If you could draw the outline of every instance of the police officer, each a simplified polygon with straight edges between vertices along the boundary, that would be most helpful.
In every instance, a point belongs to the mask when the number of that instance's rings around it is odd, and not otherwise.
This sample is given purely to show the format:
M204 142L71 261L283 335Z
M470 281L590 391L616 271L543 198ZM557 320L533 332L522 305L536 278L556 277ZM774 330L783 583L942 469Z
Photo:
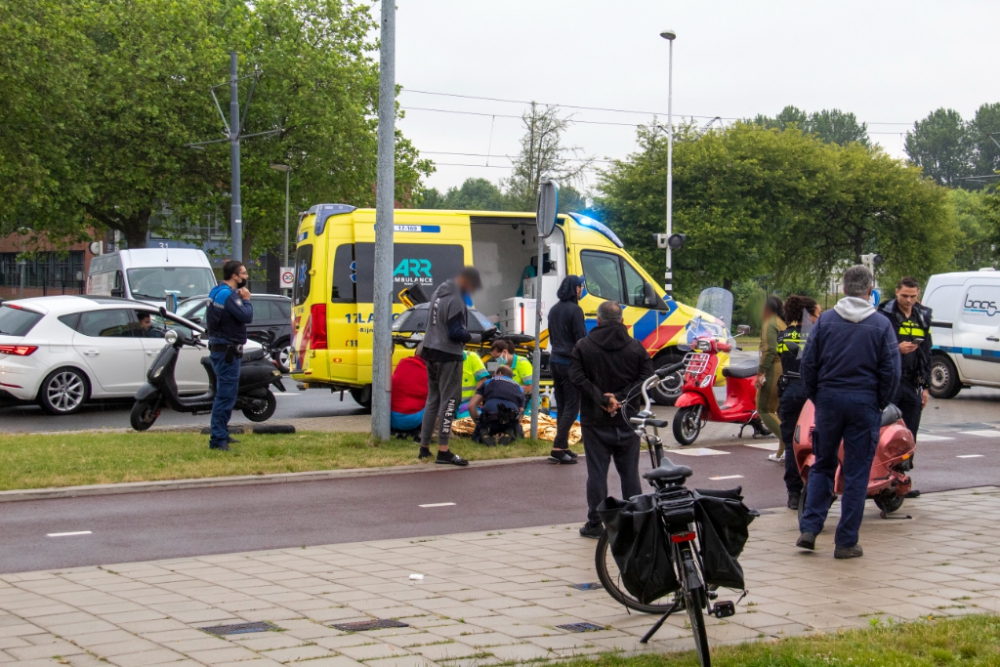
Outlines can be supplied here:
M238 393L243 345L247 342L246 327L253 319L253 309L250 303L251 295L246 286L248 282L248 274L244 265L236 260L227 260L223 266L223 281L209 293L210 302L207 312L207 324L210 356L216 379L216 393L212 409L210 448L228 451L230 443L237 442L229 436L228 425Z
M784 478L788 499L787 505L789 509L798 510L803 484L793 449L795 428L802 409L807 399L804 386L799 375L801 352L805 344L802 323L803 317L809 317L812 324L819 316L821 308L813 298L791 294L785 301L783 307L783 318L787 325L785 329L777 333L776 352L780 355L782 374L778 381L779 402L778 413L780 421L782 439L786 445L784 460L785 471Z
M918 303L920 296L919 284L913 277L903 277L895 289L896 298L880 305L878 310L889 319L896 334L901 360L902 371L901 380L893 402L902 412L904 422L916 441L923 409L928 401L932 342L930 332L931 310ZM907 496L912 497L919 495L919 491L913 490Z

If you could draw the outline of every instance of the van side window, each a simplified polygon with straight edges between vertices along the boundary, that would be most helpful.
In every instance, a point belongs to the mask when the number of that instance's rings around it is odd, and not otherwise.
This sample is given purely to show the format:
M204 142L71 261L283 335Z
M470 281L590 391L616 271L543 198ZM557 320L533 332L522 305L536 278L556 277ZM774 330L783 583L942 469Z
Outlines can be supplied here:
M645 281L640 274L628 261L623 259L622 263L624 271L625 287L627 302L628 305L641 307L645 306Z
M962 303L962 320L966 323L979 326L993 328L1000 326L1000 300L997 296L997 290L994 286L982 285L970 285Z
M332 283L331 302L336 303L356 303L355 293L356 279L354 252L354 244L343 244L337 247L334 258L333 277Z
M293 300L296 305L302 305L308 299L311 285L311 277L310 272L312 268L313 244L299 245L296 251L295 262L294 266L295 276L293 280Z
M593 251L582 251L581 260L587 292L599 298L623 303L622 281L619 256L613 254Z

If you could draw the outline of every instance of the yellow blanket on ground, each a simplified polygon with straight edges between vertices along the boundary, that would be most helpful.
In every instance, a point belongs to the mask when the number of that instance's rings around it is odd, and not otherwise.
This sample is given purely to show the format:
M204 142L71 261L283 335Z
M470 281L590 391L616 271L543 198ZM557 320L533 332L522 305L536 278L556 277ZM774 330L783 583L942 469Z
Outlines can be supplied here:
M554 441L557 430L557 420L547 415L541 414L538 419L538 436L540 440ZM464 437L468 437L472 435L476 424L469 417L454 421L451 429L453 434ZM568 436L568 444L575 445L583 438L579 422L574 422ZM521 421L525 434L530 433L531 416L524 416Z

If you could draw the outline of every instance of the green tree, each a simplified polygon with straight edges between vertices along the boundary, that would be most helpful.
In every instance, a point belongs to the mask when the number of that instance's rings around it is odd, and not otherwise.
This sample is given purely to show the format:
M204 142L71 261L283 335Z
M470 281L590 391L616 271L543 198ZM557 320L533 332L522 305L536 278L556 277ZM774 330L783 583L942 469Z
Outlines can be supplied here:
M929 115L924 119L915 123L913 131L907 133L904 144L904 149L911 162L923 169L923 173L942 185L955 186L962 184L964 177L972 175L972 146L965 122L956 110L940 108Z
M423 200L421 206L427 208L453 210L471 210L500 211L505 210L506 201L503 194L498 186L483 178L469 178L459 187L449 188L443 196L438 190L432 188L423 191Z
M968 127L973 153L972 158L973 170L976 176L985 176L1000 172L1000 103L982 104L977 110L973 120L969 122Z
M996 257L991 244L991 227L992 223L989 196L982 190L969 191L962 189L953 189L948 191L948 205L958 231L955 238L955 250L949 269L956 271L978 270L980 268L993 265Z
M855 114L836 109L824 110L810 114L794 106L788 105L775 118L759 115L749 122L770 129L782 130L795 127L807 134L815 134L823 142L846 145L854 141L870 147L866 124L858 122Z

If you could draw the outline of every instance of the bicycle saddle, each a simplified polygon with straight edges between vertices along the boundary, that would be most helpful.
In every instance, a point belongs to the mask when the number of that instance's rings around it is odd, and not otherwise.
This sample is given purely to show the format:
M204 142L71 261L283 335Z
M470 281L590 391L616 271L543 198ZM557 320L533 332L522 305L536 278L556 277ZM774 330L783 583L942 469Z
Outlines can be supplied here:
M643 474L644 479L654 482L680 483L693 474L692 469L685 465L675 465L669 459L664 458L659 467L649 471Z
M756 363L737 366L728 366L722 369L722 375L725 377L730 377L740 379L756 376L758 367Z

